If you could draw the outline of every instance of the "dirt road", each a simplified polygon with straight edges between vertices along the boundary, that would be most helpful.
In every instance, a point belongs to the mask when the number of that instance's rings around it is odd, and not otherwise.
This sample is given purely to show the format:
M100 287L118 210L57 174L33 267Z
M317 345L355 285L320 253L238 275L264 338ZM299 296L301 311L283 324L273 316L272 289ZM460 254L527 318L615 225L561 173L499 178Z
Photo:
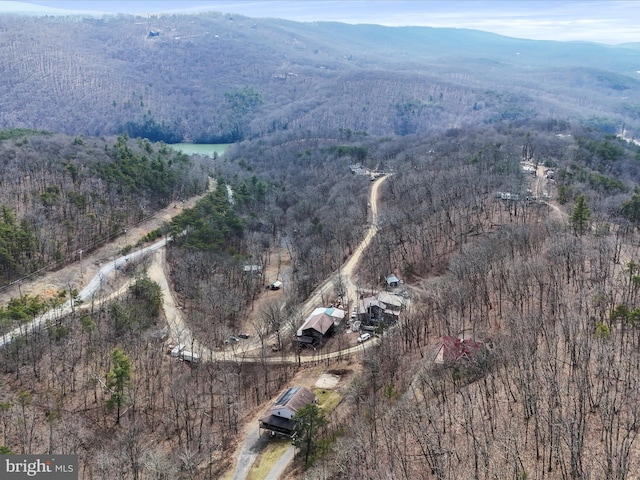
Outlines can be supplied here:
M323 300L333 288L340 275L346 286L347 293L346 298L347 303L354 302L358 299L358 289L353 279L355 270L364 252L368 247L376 234L378 229L378 210L379 190L381 185L388 177L388 175L379 178L372 186L369 201L371 211L371 215L369 223L369 227L364 237L352 254L346 261L339 270L335 272L320 285L310 296L304 304L302 304L298 310L298 318L304 318L313 311L313 309L324 303Z
M127 244L127 240L135 241L196 202L199 197L179 206L173 206L159 212L152 219L128 230L128 237L120 238L74 264L2 292L7 299L15 295L14 290L21 289L20 293L41 294L50 290L55 291L71 287L78 288L91 279L83 290L88 295L90 289L92 295L100 288L111 288L112 292L123 288L123 279L107 279L111 270L117 272L117 267L127 263L128 257L117 254ZM259 355L251 355L246 351L213 351L195 339L178 306L166 277L164 243L158 242L157 248L149 248L147 254L153 259L147 270L150 278L158 283L163 293L164 301L163 307L169 328L169 335L174 341L199 354L202 361L231 361L281 363L296 363L319 362L360 353L379 342L377 338L340 351L324 353L319 351L310 356L292 355L263 358ZM323 299L334 287L336 279L341 275L346 285L348 299L355 301L358 297L358 291L353 279L354 272L364 252L378 231L378 201L380 185L389 177L383 176L372 185L370 196L371 215L368 229L363 239L339 271L333 273L300 307L298 313L304 317L315 307L324 303ZM256 448L260 438L252 428L248 433L237 462L234 479L245 479L256 456ZM273 479L278 478L293 458L293 449L288 449L283 457L277 461L269 475ZM108 291L104 295L101 300L108 298Z
M196 202L204 196L204 194L192 198L184 202L173 203L142 222L135 225L127 226L126 232L103 246L88 254L80 255L77 261L59 269L26 279L0 290L0 305L6 304L10 299L24 295L40 295L42 299L47 299L55 295L58 291L74 289L81 290L90 280L94 278L102 266L120 257L122 249L126 246L134 244L148 233L160 227L187 208L194 206ZM210 180L209 190L215 188L215 181ZM106 284L102 287L108 291L110 285Z
M376 234L378 227L378 203L380 186L388 176L384 176L373 184L370 194L371 216L368 230L361 242L339 271L335 272L319 287L312 294L298 310L298 315L306 316L316 307L323 304L323 297L333 288L338 275L342 275L347 289L347 299L357 300L357 287L353 280L355 270L364 252ZM247 362L265 361L269 363L294 363L321 362L325 360L346 357L353 354L361 353L367 348L379 343L379 338L373 338L369 341L343 350L332 352L317 352L311 356L294 355L267 357L263 359L259 356L249 356L247 351L242 352L242 361ZM245 480L253 463L257 460L261 445L265 442L259 436L258 426L248 425L249 429L237 454L233 480ZM290 447L285 452L273 465L266 478L270 480L275 480L279 479L288 466L294 460L295 448Z
M370 191L369 202L370 210L369 226L362 240L351 255L340 268L327 278L307 299L303 304L299 306L294 316L298 318L306 318L316 307L326 304L326 300L333 289L339 277L342 277L346 291L345 304L354 304L358 298L358 288L354 281L354 272L364 252L368 247L377 232L379 224L378 208L380 187L389 175L385 175L374 182ZM294 355L267 358L267 363L301 363L318 361L318 356L322 356L322 360L332 358L338 358L342 354L350 354L358 352L361 348L354 347L341 352L323 353L311 357ZM236 354L242 354L243 361L259 361L258 351L260 347L259 343L251 343L237 347ZM289 331L280 331L281 336L285 336ZM270 338L266 343L274 343L274 338Z
M554 202L550 202L551 194L550 189L552 180L546 179L546 172L547 168L543 165L538 165L536 172L536 178L534 184L534 193L538 199L544 199L543 202L548 206L550 215L556 220L563 221L567 221L568 215Z
M346 288L346 297L345 301L354 303L358 298L358 288L354 281L354 272L363 254L377 233L379 223L378 208L380 187L389 176L385 175L374 182L370 191L369 204L371 208L369 226L361 242L340 269L327 278L307 299L303 304L299 306L295 314L296 318L305 318L317 307L326 303L325 300L333 289L338 277L341 275ZM231 351L221 351L213 352L204 346L196 352L202 353L202 358L220 361L229 360L243 361L251 363L262 361L262 357L260 353L261 346L258 338L251 341L245 341L240 344L233 345ZM327 353L318 352L311 356L294 355L266 357L264 361L268 363L307 363L338 358L342 356L361 352L364 344L340 351ZM176 342L181 332L189 337L188 327L181 316L181 312L176 311L175 316L171 313L176 330L170 330L172 337ZM265 340L265 345L275 343L275 337ZM282 338L287 335L288 330L282 330L280 334ZM366 344L365 349L377 342L373 341ZM154 271L159 274L159 269ZM160 280L152 277L156 281Z
M359 245L341 268L339 273L343 275L347 288L347 304L350 300L355 302L358 298L358 290L353 280L354 272L364 252L369 245L376 234L379 226L378 207L380 186L387 179L389 175L385 175L374 182L371 189L369 203L371 210L371 216L368 230L365 236Z

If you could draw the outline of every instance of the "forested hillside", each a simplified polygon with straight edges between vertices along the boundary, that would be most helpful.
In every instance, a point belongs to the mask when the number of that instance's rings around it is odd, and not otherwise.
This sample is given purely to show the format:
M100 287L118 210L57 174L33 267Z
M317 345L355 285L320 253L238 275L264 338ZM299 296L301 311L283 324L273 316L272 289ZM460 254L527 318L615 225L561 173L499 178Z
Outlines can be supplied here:
M172 150L165 145L153 145L147 140L130 140L123 136L109 140L79 136L73 137L45 132L15 129L0 131L0 286L43 268L58 266L78 259L118 235L122 235L128 226L135 224L170 203L203 192L206 188L211 167Z
M534 42L469 31L258 20L216 13L190 16L0 17L0 84L3 94L0 129L0 287L16 293L0 310L0 334L25 325L49 308L53 313L41 328L11 334L0 350L0 452L78 454L82 479L231 479L236 450L259 415L282 389L323 369L341 373L341 382L308 444L301 447L285 478L326 479L632 479L640 469L640 349L640 146L629 138L640 131L640 51L634 43L620 48L580 43ZM104 281L112 293L61 309L71 290L24 296L20 286L34 272L78 261L161 208L198 195L191 208L173 208L172 220L130 242L170 239L154 259L129 262ZM344 264L357 251L363 252L352 279L360 297L390 289L406 300L396 320L373 327L368 343L358 343L345 318L325 347L303 350L292 336L303 320L300 307L329 279L316 298L331 304L345 292ZM222 156L209 158L179 154L166 142L233 142ZM179 337L209 353L194 364L169 354ZM446 339L469 341L472 349L434 361ZM384 282L392 271L404 281L396 288ZM372 184L379 188L376 216L373 212ZM278 293L268 289L273 279L283 280ZM360 243L370 230L375 232L365 249ZM262 439L265 452L279 440ZM332 347L339 356L318 360Z
M638 181L627 174L612 178L615 188L608 189L600 174L564 176L557 186L573 192L567 216L557 216L536 202L486 198L491 189L524 193L518 182L518 173L506 159L515 152L508 148L520 146L524 157L530 145L538 158L565 171L582 171L586 145L591 160L608 164L610 168L637 163L638 150L610 138L581 138L586 132L572 131L569 138L515 130L473 138L468 131L458 133L456 145L464 145L463 151L442 140L405 151L400 162L405 168L392 178L387 191L388 226L373 257L382 259L390 249L392 266L408 265L418 277L414 308L394 334L386 336L384 346L367 356L362 380L351 384L347 398L352 410L347 435L340 435L338 425L327 434L341 436L329 454L307 478L323 478L328 468L330 478L635 478L640 459L637 442L638 388L637 322L632 311L637 307L637 229L624 218L630 198L620 192L636 189ZM493 347L468 363L460 361L439 366L431 364L438 338L463 331L470 332ZM603 161L611 147L620 157ZM585 194L589 208L581 210L582 200ZM496 143L482 144L491 137Z
M292 475L296 478L503 478L507 477L586 478L631 478L640 461L636 440L638 406L637 299L638 250L636 202L638 146L582 127L531 122L520 127L487 126L390 139L328 140L289 134L235 145L216 165L219 186L169 227L183 233L168 250L172 281L197 338L215 348L248 317L258 319L249 332L260 336L300 320L286 315L351 254L367 219L369 177L349 174L352 162L394 173L383 185L381 228L359 267L358 281L365 289L380 289L380 277L393 270L405 277L411 304L397 325L383 332L381 346L364 351L361 371L339 391L343 401L316 436L317 445L306 466L300 457ZM4 446L15 452L39 452L56 444L57 451L81 455L83 478L105 478L115 469L125 478L221 478L247 415L261 408L304 367L211 360L191 369L169 359L156 339L165 325L156 284L141 274L123 296L56 321L51 328L3 350L2 430ZM255 316L252 303L262 285L241 272L246 261L264 265L270 250L284 244L292 257L286 296ZM473 361L433 367L433 356L440 337L469 331L491 347ZM522 170L521 160L553 166L560 178L536 191L534 177ZM121 393L114 389L116 372L126 372ZM566 209L552 210L562 192ZM337 365L354 369L354 356ZM122 138L108 148L125 149ZM496 192L513 192L507 200ZM226 185L235 193L231 203Z
M640 52L636 49L592 44L518 40L480 32L424 28L389 28L367 25L352 26L335 23L300 23L271 19L257 19L212 13L196 15L73 17L27 17L4 15L0 20L0 84L4 92L0 128L34 128L64 133L97 135L123 133L168 142L188 141L226 143L279 131L302 129L327 135L342 130L376 135L405 134L483 123L520 120L533 117L568 119L587 118L613 133L624 124L633 132L639 129Z

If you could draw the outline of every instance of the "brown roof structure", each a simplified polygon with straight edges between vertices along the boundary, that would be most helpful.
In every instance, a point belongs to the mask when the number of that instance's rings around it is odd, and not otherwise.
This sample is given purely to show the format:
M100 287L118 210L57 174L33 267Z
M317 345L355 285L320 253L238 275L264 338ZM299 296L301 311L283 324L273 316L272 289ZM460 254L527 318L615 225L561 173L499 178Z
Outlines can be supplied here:
M303 407L315 401L316 395L305 387L298 386L287 389L277 400L272 408L281 407L287 407L296 412Z
M267 429L279 433L287 435L292 435L294 431L296 422L293 418L298 411L307 405L316 401L316 395L305 387L299 386L291 387L282 393L274 403L259 420L260 428Z
M305 321L301 327L297 330L297 336L303 336L305 330L311 329L316 331L323 335L325 335L334 324L344 318L346 312L340 309L331 307L329 308L320 307L315 309L309 317Z
M300 330L303 331L307 329L312 329L317 331L324 335L334 323L334 319L326 314L322 313L309 317Z

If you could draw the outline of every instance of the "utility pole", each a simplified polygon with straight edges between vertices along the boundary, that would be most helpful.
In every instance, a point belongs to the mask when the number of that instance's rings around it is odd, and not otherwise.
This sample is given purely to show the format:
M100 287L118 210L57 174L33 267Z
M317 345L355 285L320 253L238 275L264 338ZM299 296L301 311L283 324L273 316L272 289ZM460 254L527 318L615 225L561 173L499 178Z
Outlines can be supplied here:
M82 261L83 249L79 249L78 251L80 266L80 277L83 278L83 270Z

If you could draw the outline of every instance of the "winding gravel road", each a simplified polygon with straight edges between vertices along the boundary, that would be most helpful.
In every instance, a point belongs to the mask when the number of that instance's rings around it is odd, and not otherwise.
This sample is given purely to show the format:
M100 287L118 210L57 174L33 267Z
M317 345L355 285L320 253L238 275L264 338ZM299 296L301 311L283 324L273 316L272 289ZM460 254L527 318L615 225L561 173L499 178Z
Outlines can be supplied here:
M165 296L165 310L171 310L167 315L171 336L179 343L190 346L193 351L198 352L203 360L222 361L234 359L247 362L258 362L263 360L261 355L249 355L246 350L237 349L233 352L219 351L214 352L194 340L188 327L176 305L172 292L168 285L163 268L164 256L152 264L149 274L152 279L160 284ZM298 310L298 316L305 317L317 306L323 303L323 298L334 286L337 279L341 275L346 285L348 299L357 299L357 287L353 281L353 273L364 252L377 232L379 219L377 209L380 186L388 176L384 176L373 183L370 194L371 216L368 229L362 241L340 269L335 272L318 287ZM166 246L168 240L164 239L120 257L103 265L92 279L78 294L78 299L85 303L96 295L101 289L110 275L128 263L136 261L145 256L158 252ZM42 328L47 323L70 313L77 307L75 299L71 299L60 306L36 317L30 322L8 332L0 337L0 348L4 347L16 338ZM295 355L271 357L264 359L269 363L292 363L315 362L351 354L362 350L362 346L358 345L342 351L316 354L310 357ZM370 341L367 345L375 343Z
M4 347L16 338L44 327L47 323L70 313L76 308L80 308L76 301L81 300L84 305L96 295L106 283L110 275L128 263L136 261L153 253L153 260L148 271L149 277L158 283L164 295L164 310L169 326L170 337L179 343L187 346L191 351L199 353L202 361L228 361L281 363L298 363L315 362L344 357L361 352L380 341L375 338L368 342L335 352L317 352L311 356L291 355L267 357L260 355L250 355L249 351L238 348L231 352L223 351L213 351L200 343L194 338L178 307L164 271L166 238L151 245L115 259L103 265L92 279L78 294L77 299L73 299L56 308L38 316L32 321L3 335L0 339L0 348ZM298 309L298 314L301 318L307 315L317 306L323 304L323 298L334 286L337 279L341 275L346 287L347 299L355 301L358 297L358 290L353 279L353 274L364 252L377 233L379 222L377 206L380 186L388 176L383 176L373 183L370 194L371 215L368 229L362 241L340 269L327 278ZM257 447L260 440L258 429L252 427L242 443L234 475L234 480L244 480L258 455ZM289 448L286 452L274 465L267 478L276 480L293 459L295 449Z
M77 298L69 300L63 304L36 317L32 321L10 331L4 334L0 339L0 349L10 343L16 338L40 329L44 327L48 321L51 321L69 314L78 306L77 301L80 300L85 303L93 297L101 289L108 279L109 275L128 263L133 262L141 258L159 250L166 246L167 239L163 239L153 244L120 257L103 265L91 280L78 294Z
M262 362L275 364L294 363L310 363L345 357L362 352L365 349L377 344L379 340L375 338L368 342L338 351L330 352L317 351L314 355L292 355L264 356L260 354L260 344L245 342L244 347L237 345L230 350L214 351L194 339L181 311L177 308L173 293L168 284L164 270L164 251L158 251L148 272L151 279L159 284L164 294L164 303L165 315L169 324L169 335L175 342L188 346L189 350L199 354L202 361L236 361L250 363ZM303 318L319 305L323 304L323 299L334 287L336 279L341 275L346 285L348 298L357 299L357 287L353 281L353 275L359 261L377 232L379 220L377 207L380 187L387 177L385 176L378 179L372 186L370 194L371 215L368 229L363 239L341 268L328 277L309 297L298 309L297 316ZM285 336L287 331L280 334Z

